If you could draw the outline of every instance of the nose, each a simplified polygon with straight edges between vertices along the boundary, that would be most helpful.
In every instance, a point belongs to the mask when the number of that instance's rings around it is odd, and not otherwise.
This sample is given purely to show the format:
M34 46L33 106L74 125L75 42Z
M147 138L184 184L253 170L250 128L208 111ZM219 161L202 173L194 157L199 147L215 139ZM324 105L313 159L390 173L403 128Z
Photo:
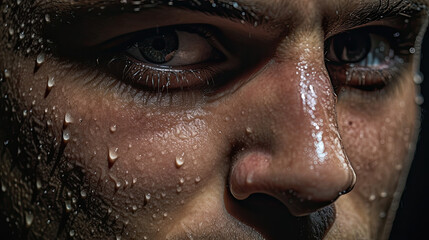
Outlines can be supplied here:
M244 200L252 194L260 193L269 195L281 201L293 215L300 216L308 214L332 203L341 195L350 191L355 184L356 176L343 149L336 121L335 102L335 94L323 63L323 52L318 48L310 49L303 46L294 61L278 61L272 63L250 83L242 87L240 94L244 96L250 96L243 107L253 109L246 122L252 130L252 141L235 154L234 163L231 167L229 185L231 194L238 200Z

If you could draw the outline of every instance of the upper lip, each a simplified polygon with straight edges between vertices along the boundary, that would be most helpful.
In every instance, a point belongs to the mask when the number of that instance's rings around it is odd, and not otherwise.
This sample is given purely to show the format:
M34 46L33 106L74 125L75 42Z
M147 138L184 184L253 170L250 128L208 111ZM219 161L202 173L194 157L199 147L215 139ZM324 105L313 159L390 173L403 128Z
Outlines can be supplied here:
M286 236L289 239L322 239L327 233L332 226L335 220L336 210L334 204L329 205L317 211L304 216L297 217L292 215L289 211L286 206L276 199L264 194L254 194L245 200L239 201L233 198L225 199L227 211L236 218L242 222L250 226L263 235L266 239L285 239Z

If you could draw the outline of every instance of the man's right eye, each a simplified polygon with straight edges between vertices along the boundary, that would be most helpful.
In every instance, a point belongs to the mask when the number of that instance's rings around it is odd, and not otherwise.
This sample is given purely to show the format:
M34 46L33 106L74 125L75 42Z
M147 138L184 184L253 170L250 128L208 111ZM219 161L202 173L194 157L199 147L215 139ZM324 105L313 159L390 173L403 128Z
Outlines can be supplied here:
M220 61L225 56L216 47L215 39L213 39L213 30L208 26L188 25L188 26L156 28L144 31L140 33L136 37L132 39L133 43L126 51L128 54L137 60L150 64L154 66L159 65L163 67L184 66L198 64L206 62Z
M227 54L223 47L216 37L216 29L207 25L201 25L191 24L154 28L114 39L116 45L114 53L104 57L108 71L120 78L124 82L141 89L161 91L179 89L192 89L201 87L212 84L214 77L219 71L226 70L224 63L228 61Z

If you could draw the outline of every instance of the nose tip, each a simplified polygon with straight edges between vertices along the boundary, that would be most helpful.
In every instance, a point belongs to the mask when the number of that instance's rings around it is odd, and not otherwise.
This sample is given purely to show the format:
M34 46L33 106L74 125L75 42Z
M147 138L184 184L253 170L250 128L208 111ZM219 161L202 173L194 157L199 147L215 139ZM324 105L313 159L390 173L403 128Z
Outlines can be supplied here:
M278 199L285 205L293 215L300 216L309 214L334 202L339 196L348 192L353 188L356 180L356 176L349 164L344 164L339 161L326 161L325 163L316 165L306 164L307 160L295 161L283 161L272 154L258 150L252 150L241 154L237 157L237 161L231 170L230 181L230 190L233 196L239 200L244 200L253 194L260 193L266 194Z

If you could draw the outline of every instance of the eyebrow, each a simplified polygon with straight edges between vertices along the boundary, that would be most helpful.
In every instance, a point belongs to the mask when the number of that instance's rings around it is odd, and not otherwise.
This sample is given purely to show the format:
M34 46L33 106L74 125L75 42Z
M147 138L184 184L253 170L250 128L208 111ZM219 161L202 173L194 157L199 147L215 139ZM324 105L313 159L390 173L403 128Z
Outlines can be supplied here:
M368 4L363 3L363 6L359 6L352 9L339 9L346 13L349 17L341 20L331 25L339 26L343 26L346 28L351 28L363 25L372 22L388 18L397 16L401 16L407 18L414 17L423 13L427 13L427 5L424 4L417 1L410 0L390 1L389 0L385 1L379 0L377 8Z
M235 21L246 22L257 26L264 17L262 14L257 14L256 6L250 3L242 4L238 1L218 0L130 0L93 0L81 1L77 3L71 4L67 1L63 0L56 1L55 3L47 3L43 0L41 0L37 7L38 13L50 13L61 18L69 16L73 18L73 14L77 14L80 15L86 13L102 15L105 14L114 14L124 12L130 13L131 12L138 13L146 10L163 7L180 8L192 11L196 11L210 15L229 19Z

